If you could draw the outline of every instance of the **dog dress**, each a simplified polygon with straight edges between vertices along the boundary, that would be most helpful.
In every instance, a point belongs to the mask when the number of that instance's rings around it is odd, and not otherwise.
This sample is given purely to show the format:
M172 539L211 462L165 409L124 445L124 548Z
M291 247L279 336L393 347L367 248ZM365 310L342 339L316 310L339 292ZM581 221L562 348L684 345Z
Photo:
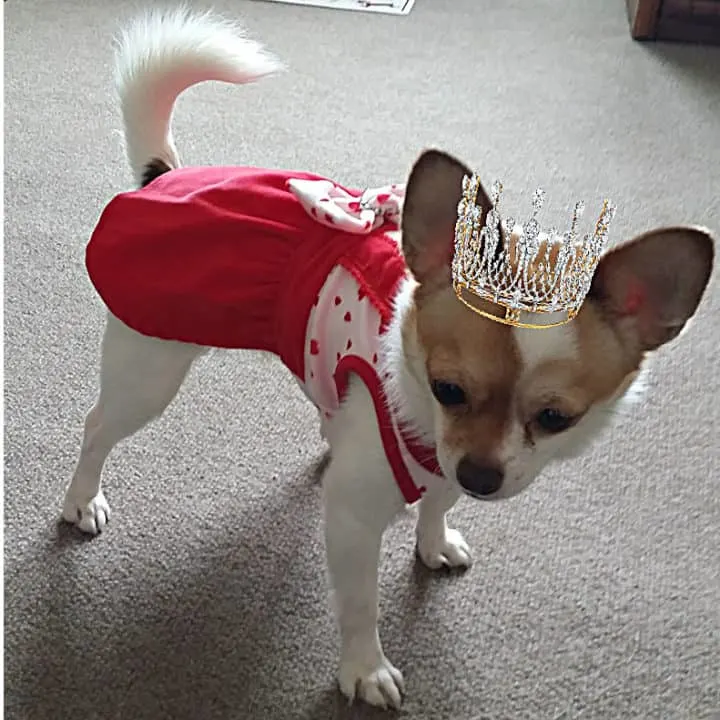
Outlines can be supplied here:
M117 195L103 211L86 249L86 264L90 280L112 314L135 331L148 336L211 347L269 351L280 358L318 409L323 423L333 422L353 372L364 382L371 395L386 456L405 501L411 504L420 498L430 477L441 475L434 448L423 447L397 420L383 389L379 356L381 338L391 320L393 300L408 270L396 242L388 233L398 228L405 187L397 185L363 191L346 188L318 175L244 167L192 167L169 171L142 188Z

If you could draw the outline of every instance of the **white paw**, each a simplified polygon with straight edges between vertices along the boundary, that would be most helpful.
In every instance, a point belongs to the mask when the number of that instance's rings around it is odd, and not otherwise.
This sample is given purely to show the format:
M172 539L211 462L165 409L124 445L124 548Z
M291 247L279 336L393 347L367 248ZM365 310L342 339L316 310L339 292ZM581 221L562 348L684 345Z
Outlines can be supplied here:
M90 500L78 498L69 490L65 498L62 515L64 520L77 526L84 532L95 535L101 532L105 527L110 517L110 508L101 490Z
M431 569L438 569L443 567L462 568L469 568L472 564L472 558L469 547L459 531L452 529L446 529L444 535L439 538L434 535L427 535L419 534L417 546L418 554L425 565Z
M402 696L404 692L404 682L401 672L392 665L383 655L378 663L372 663L360 662L352 660L342 662L338 679L341 691L350 701L359 698L372 705L384 708L391 707L399 710L402 703Z

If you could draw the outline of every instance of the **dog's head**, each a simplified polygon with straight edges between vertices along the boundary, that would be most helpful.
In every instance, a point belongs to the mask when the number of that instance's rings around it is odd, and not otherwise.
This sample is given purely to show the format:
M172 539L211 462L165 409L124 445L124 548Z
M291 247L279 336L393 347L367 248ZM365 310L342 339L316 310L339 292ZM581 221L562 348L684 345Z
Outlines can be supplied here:
M415 329L432 395L434 432L440 465L470 495L487 499L510 497L528 486L550 460L579 454L608 419L615 403L627 393L646 355L677 336L694 313L710 277L714 254L712 238L707 230L690 227L664 228L649 232L607 253L599 264L589 294L578 316L568 324L553 328L524 329L503 325L478 315L457 300L452 286L451 271L455 226L462 179L470 170L449 155L430 149L418 159L408 179L402 225L402 244L407 263L417 282L409 319ZM491 202L482 187L477 198L486 214Z

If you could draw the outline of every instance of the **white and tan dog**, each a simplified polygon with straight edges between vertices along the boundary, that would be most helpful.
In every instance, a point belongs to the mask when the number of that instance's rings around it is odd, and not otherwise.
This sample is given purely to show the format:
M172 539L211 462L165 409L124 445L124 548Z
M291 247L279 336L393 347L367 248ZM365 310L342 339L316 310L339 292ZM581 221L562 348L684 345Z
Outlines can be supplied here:
M407 179L399 244L409 272L391 299L392 315L379 347L384 389L395 417L435 451L443 477L425 470L417 523L417 545L420 558L429 568L470 566L471 553L459 531L447 527L446 515L463 493L485 500L509 498L527 487L550 461L579 455L612 417L612 408L626 398L647 354L677 336L696 310L710 276L714 253L710 232L696 227L670 227L648 232L604 255L579 315L565 326L540 330L522 329L492 322L466 308L453 293L450 263L462 180L471 170L445 153L429 149L420 156ZM323 482L327 555L342 643L338 683L343 693L377 705L401 705L403 677L384 655L378 634L378 564L382 533L405 504L388 463L369 388L355 375L335 416L323 428L332 452ZM117 56L117 78L128 154L138 187L182 171L169 126L174 104L180 92L201 81L248 82L274 71L279 64L229 25L210 16L180 11L148 14L130 25L122 37ZM177 392L193 361L209 348L141 334L109 312L102 350L100 395L87 417L80 459L65 499L63 517L90 534L102 531L110 511L101 489L102 467L114 446L162 414ZM482 206L486 211L489 201L483 191Z

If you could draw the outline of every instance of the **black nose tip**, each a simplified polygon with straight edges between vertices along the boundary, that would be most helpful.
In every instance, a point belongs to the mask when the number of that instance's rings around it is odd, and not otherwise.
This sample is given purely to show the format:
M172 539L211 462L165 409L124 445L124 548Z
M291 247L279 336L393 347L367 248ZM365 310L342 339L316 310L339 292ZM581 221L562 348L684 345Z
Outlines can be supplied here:
M481 496L487 496L496 493L502 485L504 477L503 471L495 467L478 465L466 456L458 464L456 472L457 479L459 483L465 490L474 495Z

